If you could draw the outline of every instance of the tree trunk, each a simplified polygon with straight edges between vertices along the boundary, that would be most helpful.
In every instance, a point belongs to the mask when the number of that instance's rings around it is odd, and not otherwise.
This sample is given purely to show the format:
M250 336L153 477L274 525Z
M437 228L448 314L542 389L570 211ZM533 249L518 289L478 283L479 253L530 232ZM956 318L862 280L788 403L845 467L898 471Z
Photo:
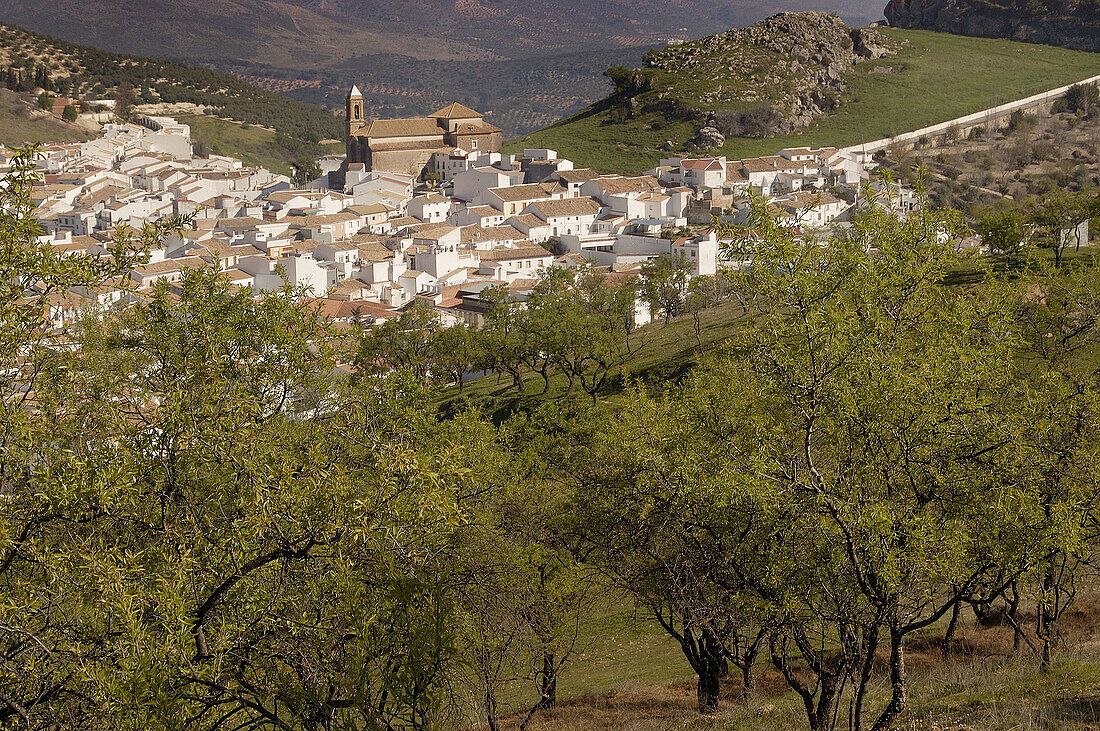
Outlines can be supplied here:
M721 677L718 672L705 671L698 674L697 692L699 713L704 714L713 714L718 711L720 686Z
M702 355L705 349L703 341L701 337L701 318L699 310L695 310L693 313L693 326L700 354Z
M556 693L557 674L558 670L556 656L551 653L545 653L543 659L543 666L538 678L537 684L540 695L540 700L536 706L539 710L554 708L557 700Z
M1037 606L1036 634L1041 644L1040 649L1040 671L1045 674L1049 669L1052 657L1052 649L1054 626L1057 616L1056 599L1054 595L1057 581L1055 563L1057 558L1053 556L1047 559L1046 569L1044 573L1042 587L1043 595Z
M890 663L890 679L892 691L892 698L872 727L872 731L886 731L891 728L894 722L907 706L907 675L905 666L904 645L904 636L897 625L891 626L890 639L891 650Z
M486 718L490 731L498 731L497 714L497 706L495 696L491 689L487 689L485 694L484 703Z
M1014 653L1018 652L1021 644L1022 637L1023 637L1019 623L1018 611L1020 599L1015 580L1009 587L1009 592L1005 592L1005 599L1007 606L1007 615L1010 619L1014 630L1013 651Z
M999 623L996 614L993 610L992 605L993 599L977 599L970 603L976 620L980 626L987 627L994 626Z
M942 660L946 663L949 657L951 645L957 628L961 607L961 602L956 602L952 610L951 617L942 642Z
M549 361L545 361L539 372L544 381L544 388L540 395L545 395L549 392L550 388L551 379L548 371L550 366Z
M862 710L867 688L871 678L875 656L879 642L879 619L877 618L864 632L861 650L862 656L862 665L859 678L855 686L855 696L853 700L853 716L851 720L851 725L854 731L862 731Z
M740 664L743 685L742 694L742 701L747 705L755 693L755 676L753 669L759 654L761 645L764 640L764 634L761 630L754 641L746 645L741 657Z
M751 662L748 662L741 668L743 685L742 696L743 701L748 704L755 692L755 676L753 672L753 666Z

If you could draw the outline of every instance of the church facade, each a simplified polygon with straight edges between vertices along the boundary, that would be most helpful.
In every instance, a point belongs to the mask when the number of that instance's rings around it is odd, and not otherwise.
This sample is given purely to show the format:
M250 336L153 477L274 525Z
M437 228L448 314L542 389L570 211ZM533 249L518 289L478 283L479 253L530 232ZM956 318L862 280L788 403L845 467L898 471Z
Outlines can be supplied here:
M451 153L455 148L470 152L501 152L503 140L501 129L484 121L483 115L465 106L455 102L425 117L399 119L365 120L363 116L363 96L355 86L347 97L346 165L363 164L368 171L381 171L412 175L419 178L432 171L430 165L434 153Z

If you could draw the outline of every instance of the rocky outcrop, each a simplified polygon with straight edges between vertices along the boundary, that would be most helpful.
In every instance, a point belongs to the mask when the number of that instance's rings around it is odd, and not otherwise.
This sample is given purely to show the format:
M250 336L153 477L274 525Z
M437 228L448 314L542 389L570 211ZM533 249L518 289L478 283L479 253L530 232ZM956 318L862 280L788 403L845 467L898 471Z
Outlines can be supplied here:
M715 88L699 94L696 102L708 108L747 110L747 116L767 120L767 134L786 134L808 127L815 119L838 105L854 66L863 61L894 55L899 46L874 28L851 29L835 15L816 12L779 13L747 28L733 30L647 54L646 63L651 68L695 79L716 80ZM760 135L742 130L747 120L739 119L732 126L706 113L680 117L706 120L707 126L727 136ZM672 89L650 104L650 108L663 110L680 99ZM717 138L702 129L694 142L699 147L706 147ZM780 120L773 123L772 116L777 113Z
M714 149L722 147L725 142L725 137L716 127L708 125L699 130L696 136L689 144L700 149Z
M1061 46L1095 52L1100 51L1100 4L1093 0L1082 0L1056 3L1052 0L1034 0L1018 3L1008 0L993 2L989 0L890 0L884 11L889 23L897 27L932 30L963 35L999 38Z

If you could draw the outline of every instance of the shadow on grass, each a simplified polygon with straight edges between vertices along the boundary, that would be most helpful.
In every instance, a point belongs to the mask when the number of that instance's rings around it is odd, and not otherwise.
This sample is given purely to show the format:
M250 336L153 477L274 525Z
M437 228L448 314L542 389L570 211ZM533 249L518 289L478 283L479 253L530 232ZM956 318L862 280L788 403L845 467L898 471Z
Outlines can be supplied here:
M1065 701L1054 705L1051 711L1053 717L1061 721L1070 721L1090 723L1100 722L1100 696Z

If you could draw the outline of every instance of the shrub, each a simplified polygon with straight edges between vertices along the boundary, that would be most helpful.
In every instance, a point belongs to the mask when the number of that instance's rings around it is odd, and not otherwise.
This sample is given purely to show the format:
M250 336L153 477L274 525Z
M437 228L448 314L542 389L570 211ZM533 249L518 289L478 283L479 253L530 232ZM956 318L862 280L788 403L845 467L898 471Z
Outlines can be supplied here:
M1063 97L1054 103L1052 111L1056 113L1066 112L1073 113L1090 114L1100 108L1100 90L1095 85L1075 84L1068 89Z
M1029 131L1035 127L1035 116L1024 113L1024 111L1017 109L1010 116L1006 128L1009 133L1024 132Z
M770 104L762 104L743 110L722 110L715 113L715 127L727 137L763 137L772 132L783 122L783 116L778 107Z

